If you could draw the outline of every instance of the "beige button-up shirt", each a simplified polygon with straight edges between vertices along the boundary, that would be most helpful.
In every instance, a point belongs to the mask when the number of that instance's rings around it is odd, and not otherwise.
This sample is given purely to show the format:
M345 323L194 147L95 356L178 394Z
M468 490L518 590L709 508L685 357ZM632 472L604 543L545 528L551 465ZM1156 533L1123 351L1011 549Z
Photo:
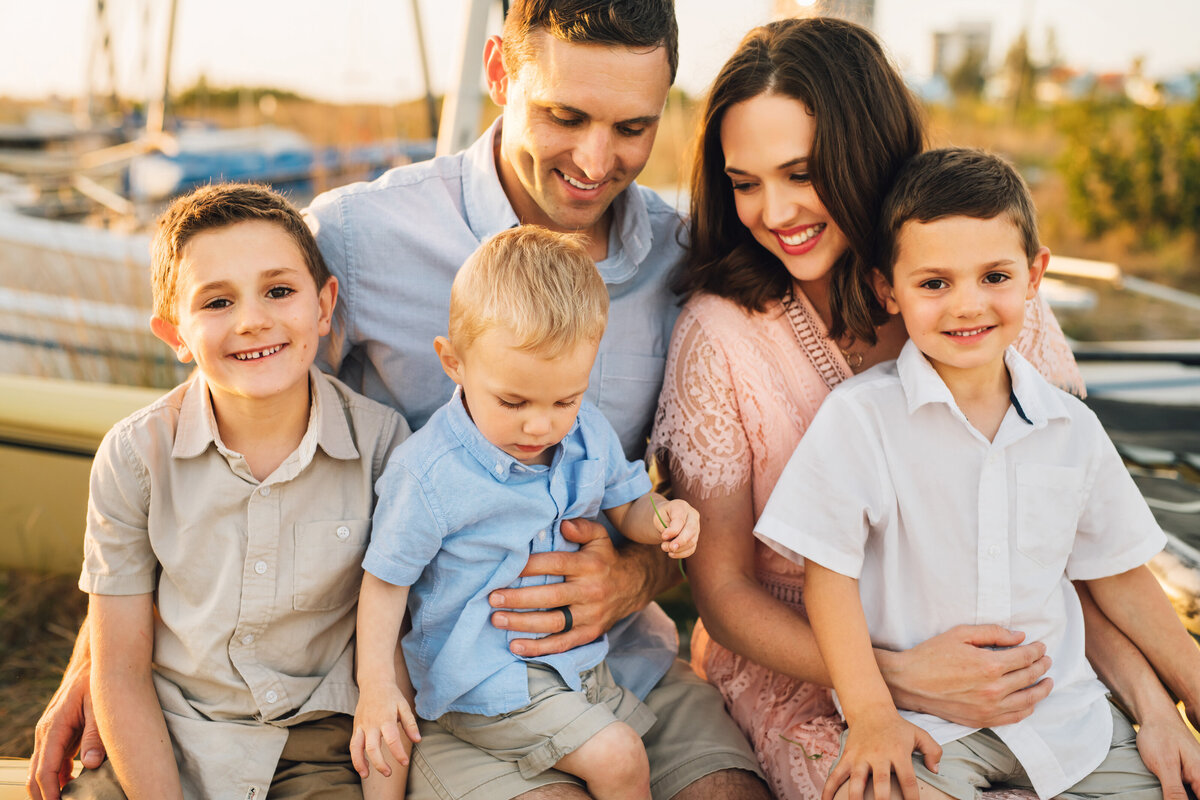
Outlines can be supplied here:
M287 737L287 726L335 712L353 714L357 696L353 673L355 606L374 503L374 485L390 452L410 431L396 411L351 392L345 385L313 368L310 424L298 448L262 483L254 479L243 456L225 447L219 437L206 384L200 375L117 424L102 442L93 464L81 588L88 593L116 595L155 593L154 679L178 761L187 798L264 798Z

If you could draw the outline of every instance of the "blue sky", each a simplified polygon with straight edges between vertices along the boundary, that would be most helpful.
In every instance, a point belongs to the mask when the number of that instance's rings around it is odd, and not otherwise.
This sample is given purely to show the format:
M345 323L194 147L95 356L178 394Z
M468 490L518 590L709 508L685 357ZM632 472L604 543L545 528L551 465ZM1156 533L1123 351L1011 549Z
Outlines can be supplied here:
M203 72L212 84L274 84L328 100L385 102L414 97L421 88L408 0L344 0L335 14L326 0L180 0L173 74L175 86L189 85ZM876 30L904 70L916 79L929 73L931 31L965 21L993 22L992 58L999 59L1023 25L1029 28L1033 45L1040 48L1053 26L1060 52L1075 66L1102 71L1126 69L1134 57L1143 56L1148 74L1159 76L1200 68L1200 3L1195 0L1140 0L1135 4L1114 0L876 0ZM0 0L0 93L35 98L52 93L73 95L85 90L93 3L86 0ZM689 92L701 92L746 29L769 18L770 0L676 0L681 29L680 85ZM108 0L119 55L118 80L124 92L139 97L157 84L161 70L165 23L164 0ZM420 0L435 86L442 90L452 76L463 4L445 0ZM152 47L143 57L140 31L148 7Z

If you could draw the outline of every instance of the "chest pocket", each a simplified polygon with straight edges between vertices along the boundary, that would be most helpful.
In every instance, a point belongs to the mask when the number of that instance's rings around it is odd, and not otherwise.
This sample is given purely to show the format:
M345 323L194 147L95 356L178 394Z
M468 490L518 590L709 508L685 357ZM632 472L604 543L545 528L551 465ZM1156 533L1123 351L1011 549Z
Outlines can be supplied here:
M351 604L356 599L361 580L361 565L367 546L371 524L370 519L298 523L294 526L293 609L299 611L329 611Z
M1085 474L1083 468L1045 465L1018 465L1016 478L1017 496L1017 548L1020 553L1042 567L1064 569L1073 544L1079 518Z
M568 503L562 515L563 519L583 518L592 519L599 515L605 488L603 463L596 459L587 459L571 465L572 473L570 484Z

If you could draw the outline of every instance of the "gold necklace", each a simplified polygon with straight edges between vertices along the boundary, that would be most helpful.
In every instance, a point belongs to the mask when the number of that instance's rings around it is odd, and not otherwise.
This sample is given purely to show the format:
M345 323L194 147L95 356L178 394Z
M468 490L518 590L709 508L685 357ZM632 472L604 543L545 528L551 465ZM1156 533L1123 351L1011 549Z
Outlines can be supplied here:
M857 373L862 368L864 361L864 353L838 348L845 359L847 364L853 372Z

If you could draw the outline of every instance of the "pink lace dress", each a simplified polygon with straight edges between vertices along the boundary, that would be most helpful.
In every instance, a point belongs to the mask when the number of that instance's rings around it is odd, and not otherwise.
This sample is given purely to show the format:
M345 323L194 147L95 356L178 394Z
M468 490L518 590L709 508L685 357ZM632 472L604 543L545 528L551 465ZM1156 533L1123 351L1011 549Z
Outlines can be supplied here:
M666 454L675 480L701 498L729 494L750 483L754 516L758 517L790 456L829 390L852 373L806 297L801 294L754 314L728 300L710 295L697 295L685 305L672 336L664 386L650 444L651 452ZM775 796L788 800L816 800L837 753L842 725L826 688L773 672L711 640L698 622L692 638L692 667L722 692L728 710L753 745ZM1042 300L1036 299L1027 304L1027 321L1016 347L1055 384L1080 393L1083 383L1061 330ZM803 568L754 540L756 579L776 597L802 616Z

